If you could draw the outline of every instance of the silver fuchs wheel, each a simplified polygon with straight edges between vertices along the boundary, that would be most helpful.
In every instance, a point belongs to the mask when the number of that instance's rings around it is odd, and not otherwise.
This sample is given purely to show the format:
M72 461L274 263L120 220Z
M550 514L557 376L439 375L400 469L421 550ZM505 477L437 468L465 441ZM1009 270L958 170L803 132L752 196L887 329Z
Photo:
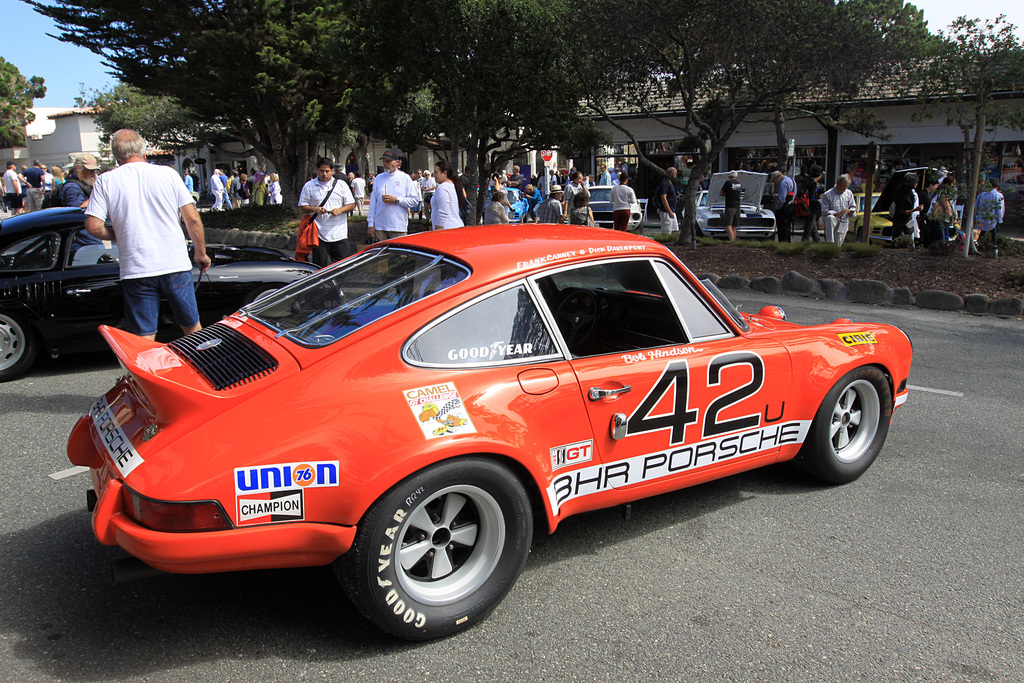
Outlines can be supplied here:
M891 389L885 374L876 366L864 366L851 371L842 377L825 396L814 418L807 439L794 461L797 466L812 476L825 482L838 484L853 481L869 468L882 448L888 431L893 407Z
M25 374L35 361L39 350L34 330L18 318L4 313L0 313L0 381L12 380Z
M532 510L524 488L514 473L497 462L477 457L465 457L439 463L404 479L375 502L361 520L352 549L335 563L335 569L351 600L367 618L389 633L412 640L425 640L455 633L478 623L497 606L515 583L528 555L533 529Z

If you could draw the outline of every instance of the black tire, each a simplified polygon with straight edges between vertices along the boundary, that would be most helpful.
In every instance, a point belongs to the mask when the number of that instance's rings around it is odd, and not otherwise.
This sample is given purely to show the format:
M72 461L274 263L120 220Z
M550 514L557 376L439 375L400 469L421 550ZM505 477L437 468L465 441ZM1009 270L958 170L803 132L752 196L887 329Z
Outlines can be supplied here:
M12 380L24 375L31 368L39 353L39 342L34 330L18 317L5 313L0 313L0 382Z
M821 481L834 484L848 483L858 478L869 468L882 448L888 431L893 407L891 389L883 372L875 366L864 366L853 370L841 378L826 395L814 418L807 438L794 462L802 470Z
M387 632L408 640L428 640L461 631L482 620L500 603L516 581L526 561L532 539L533 519L528 496L516 476L502 465L485 459L468 457L439 463L403 480L375 502L361 521L352 549L335 562L335 570L351 600L368 619Z

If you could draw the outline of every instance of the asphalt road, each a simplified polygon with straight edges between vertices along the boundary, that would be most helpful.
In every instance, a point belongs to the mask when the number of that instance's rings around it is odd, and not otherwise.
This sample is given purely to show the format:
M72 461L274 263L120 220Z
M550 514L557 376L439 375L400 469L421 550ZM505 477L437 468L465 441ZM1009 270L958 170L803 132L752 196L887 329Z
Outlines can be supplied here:
M914 310L896 310L780 297L792 320L809 325L841 317L897 323L911 335L916 350L910 399L898 412L881 457L859 481L838 488L813 485L781 465L634 504L630 520L617 508L570 519L552 536L537 538L526 568L514 590L487 621L456 637L425 644L397 643L368 626L346 601L327 568L198 576L170 576L113 586L108 566L124 552L95 542L85 507L86 474L49 477L70 467L63 448L74 421L116 378L119 368L106 354L48 360L25 379L0 385L0 457L7 473L0 486L0 679L14 681L580 681L1017 681L1024 679L1024 563L1022 559L1024 483L1020 396L1024 379L1023 322ZM760 308L759 294L735 295L746 311Z

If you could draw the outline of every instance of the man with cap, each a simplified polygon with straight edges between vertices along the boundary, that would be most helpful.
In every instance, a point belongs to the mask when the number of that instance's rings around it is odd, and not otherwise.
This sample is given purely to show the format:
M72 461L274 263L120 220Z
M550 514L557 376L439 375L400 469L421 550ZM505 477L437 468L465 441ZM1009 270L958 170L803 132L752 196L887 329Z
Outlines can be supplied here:
M734 241L737 236L737 228L739 223L742 194L742 184L738 179L738 172L734 170L729 172L728 178L723 185L719 194L725 198L724 211L722 218L722 222L725 226L730 241Z
M60 206L86 208L96 179L99 166L97 159L91 153L78 154L75 159L74 166L66 181L60 188Z
M791 242L791 231L794 215L794 203L796 191L796 184L794 179L778 170L771 173L771 181L777 184L777 195L775 205L775 212L778 231L778 241L783 242Z
M558 224L563 222L563 207L562 203L563 191L561 186L557 184L551 184L549 191L548 199L546 200L537 207L537 214L539 223L546 224Z
M404 154L400 149L393 148L386 151L381 158L385 172L375 175L367 216L368 233L371 239L385 240L407 234L408 230L409 212L417 207L421 200L420 188L409 175L400 170Z

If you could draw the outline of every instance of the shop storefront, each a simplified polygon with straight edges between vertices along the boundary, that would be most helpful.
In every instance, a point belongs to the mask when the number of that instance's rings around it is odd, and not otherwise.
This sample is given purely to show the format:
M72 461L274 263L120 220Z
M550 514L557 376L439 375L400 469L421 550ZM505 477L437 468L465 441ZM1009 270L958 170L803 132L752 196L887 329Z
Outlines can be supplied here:
M728 150L729 170L743 170L764 173L769 173L777 169L778 155L778 147L735 147ZM807 172L815 164L825 169L826 151L826 146L807 146L797 144L794 149L796 159L790 158L795 167L786 170L797 175Z

